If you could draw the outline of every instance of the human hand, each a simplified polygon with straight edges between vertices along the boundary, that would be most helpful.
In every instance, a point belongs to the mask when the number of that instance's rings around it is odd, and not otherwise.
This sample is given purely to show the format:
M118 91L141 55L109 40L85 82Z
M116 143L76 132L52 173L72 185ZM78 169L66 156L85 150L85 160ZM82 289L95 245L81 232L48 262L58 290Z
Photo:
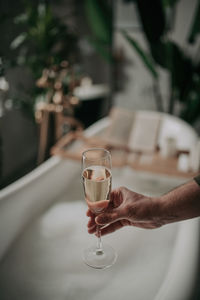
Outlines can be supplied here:
M124 187L121 187L117 189L112 191L109 204L105 210L96 216L89 208L86 215L90 218L88 224L88 232L92 234L96 232L96 226L98 225L102 226L101 230L101 234L104 235L115 231L125 226L135 226L143 228L150 229L159 227L163 225L158 216L157 211L157 199L155 198L147 197L141 194L136 193Z

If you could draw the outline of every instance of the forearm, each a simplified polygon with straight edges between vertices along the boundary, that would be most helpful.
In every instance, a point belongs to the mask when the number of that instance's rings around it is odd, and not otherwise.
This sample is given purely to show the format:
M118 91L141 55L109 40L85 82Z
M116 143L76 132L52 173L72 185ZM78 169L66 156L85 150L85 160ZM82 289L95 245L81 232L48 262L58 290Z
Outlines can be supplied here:
M179 187L160 197L155 199L157 209L155 213L155 218L161 221L162 224L166 224L169 223L188 219L193 218L200 216L200 186L193 180Z
M91 218L88 224L88 233L94 233L96 229L96 224L103 226L108 225L102 229L101 228L102 235L113 232L122 227L128 225L151 229L156 228L169 223L180 221L200 216L200 186L194 181L189 182L158 198L148 197L141 194L138 194L124 187L120 187L112 192L112 196L110 202L110 207L95 218L94 214L89 211L87 215Z

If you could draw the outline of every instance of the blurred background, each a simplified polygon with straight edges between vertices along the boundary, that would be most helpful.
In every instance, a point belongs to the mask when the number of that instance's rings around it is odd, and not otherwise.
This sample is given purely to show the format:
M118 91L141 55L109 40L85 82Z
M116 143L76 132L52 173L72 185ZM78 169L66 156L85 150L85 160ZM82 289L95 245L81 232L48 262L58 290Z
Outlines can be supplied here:
M200 124L200 0L163 0L145 1L115 0L88 0L80 1L76 0L44 1L0 1L0 33L1 37L0 52L0 187L2 188L29 172L48 158L50 149L60 137L69 132L78 128L86 128L101 118L108 115L113 106L122 107L133 110L150 110L168 113L177 116L192 125L199 135Z

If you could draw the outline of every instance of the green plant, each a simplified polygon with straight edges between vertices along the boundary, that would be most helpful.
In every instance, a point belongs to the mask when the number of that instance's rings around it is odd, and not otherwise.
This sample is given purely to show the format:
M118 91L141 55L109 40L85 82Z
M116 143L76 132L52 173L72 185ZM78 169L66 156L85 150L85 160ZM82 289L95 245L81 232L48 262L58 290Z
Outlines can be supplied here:
M59 18L54 15L50 4L46 1L41 1L34 2L26 1L24 5L24 11L13 19L14 25L18 27L19 33L11 43L10 48L12 49L14 58L11 63L12 65L24 66L29 69L34 82L41 77L43 70L51 67L51 66L60 64L64 60L68 60L72 66L77 60L77 55L78 51L77 42L77 37L67 25ZM43 91L34 84L33 88L24 95L17 96L17 100L22 108L33 115L36 100L39 95L43 95Z
M91 33L88 39L91 44L98 53L109 63L113 62L112 46L113 20L113 16L112 3L107 0L84 0L85 13L87 22L89 26Z
M130 37L126 31L121 31L124 37L140 57L145 66L150 73L154 82L158 106L159 110L163 110L162 101L159 85L159 75L158 66L164 69L168 72L170 79L170 95L168 101L168 113L172 113L173 115L176 101L180 102L182 107L180 114L180 117L192 124L200 117L200 65L199 46L195 56L189 56L183 48L170 38L170 34L173 28L173 24L175 16L176 6L179 0L158 0L148 1L132 0L136 5L145 37L148 44L149 52L144 51L138 42L134 37ZM198 0L197 7L193 18L193 22L188 36L186 42L187 46L196 42L197 35L200 33L200 0ZM169 18L169 10L173 16L173 18Z

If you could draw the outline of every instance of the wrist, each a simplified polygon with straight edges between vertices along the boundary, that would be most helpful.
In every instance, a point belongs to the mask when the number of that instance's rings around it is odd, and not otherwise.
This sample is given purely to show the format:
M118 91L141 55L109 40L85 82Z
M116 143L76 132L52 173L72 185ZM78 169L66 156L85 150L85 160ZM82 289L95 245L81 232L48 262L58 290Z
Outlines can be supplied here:
M167 212L165 208L165 204L162 196L158 197L153 197L152 200L152 218L154 222L160 226L164 225L168 223L169 223L169 217L167 216Z
M162 206L163 205L161 197L150 197L142 196L145 198L141 199L137 204L136 202L136 215L139 216L139 219L150 223L155 227L153 228L159 227L165 224L165 221L163 217L164 213L163 215L164 210ZM138 208L137 210L137 206L138 204ZM135 208L134 206L134 210L135 212Z
M158 197L154 198L154 203L155 211L154 218L155 216L155 221L161 224L162 225L164 225L175 222L181 219L179 217L176 213L176 211L177 211L175 206L173 203L173 197L168 194Z

